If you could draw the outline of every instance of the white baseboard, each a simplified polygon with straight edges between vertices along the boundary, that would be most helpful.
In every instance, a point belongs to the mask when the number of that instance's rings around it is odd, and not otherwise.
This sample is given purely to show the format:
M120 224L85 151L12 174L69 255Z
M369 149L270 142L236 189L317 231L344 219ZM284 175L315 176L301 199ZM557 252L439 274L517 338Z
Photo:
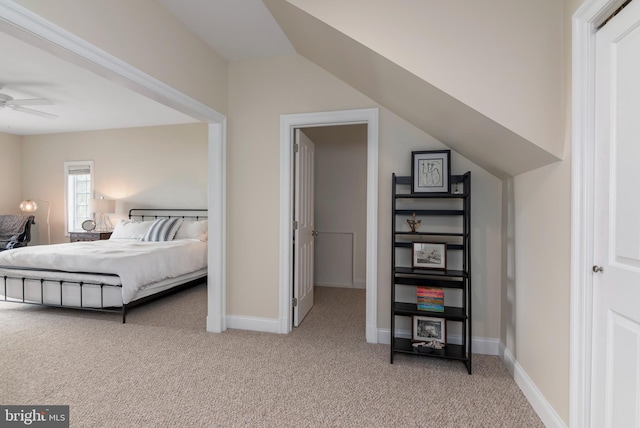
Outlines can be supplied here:
M357 282L357 281L352 284L331 283L319 282L315 282L314 284L315 286L324 287L348 288L353 289L353 288L360 289L366 289L366 282Z
M326 287L345 288L353 288L352 284L333 283L321 282L314 282L314 286Z
M472 337L472 349L473 353L481 354L486 355L498 355L499 351L499 346L500 342L499 339L482 337ZM461 336L460 338L460 344L461 342Z
M226 316L226 327L230 329L250 330L254 331L272 333L281 333L280 328L280 323L278 319L273 319L242 316Z
M492 355L498 355L500 342L499 339L479 337L472 337L472 351L477 354ZM378 344L390 344L390 329L378 329ZM462 344L462 337L459 335L448 335L447 338L448 342L454 344ZM411 338L411 332L409 331L399 330L396 334L397 337L406 338Z
M548 428L567 428L567 426L549 403L524 370L519 364L511 352L505 347L503 343L500 343L500 356L507 368L513 376L515 381L544 424Z

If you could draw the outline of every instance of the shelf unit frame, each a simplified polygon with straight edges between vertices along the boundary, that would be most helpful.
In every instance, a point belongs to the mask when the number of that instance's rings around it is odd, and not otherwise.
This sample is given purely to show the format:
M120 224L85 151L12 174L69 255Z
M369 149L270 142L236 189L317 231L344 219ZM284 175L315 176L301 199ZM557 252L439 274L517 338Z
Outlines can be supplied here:
M470 171L464 174L451 176L452 188L462 186L462 193L411 193L411 176L392 176L392 246L391 269L391 322L390 363L393 364L395 353L399 353L463 361L470 375L472 371L472 315L471 292L471 182ZM413 348L411 338L396 337L396 316L405 317L422 316L443 318L447 324L451 322L462 323L462 344L449 343L441 350L423 347ZM447 251L462 251L462 269L454 270L418 269L396 265L396 250L404 248L411 248L412 242L405 240L412 237L420 239L435 237L441 240L451 238L455 243L447 243ZM396 302L396 287L414 287L423 286L462 290L461 306L445 306L444 312L437 312L418 310L416 303ZM405 216L410 216L414 213L421 218L433 216L462 217L461 231L454 232L428 231L414 232L397 230L397 218ZM397 201L440 200L455 200L461 201L462 209L418 209L397 208ZM398 187L409 188L409 192L398 192Z

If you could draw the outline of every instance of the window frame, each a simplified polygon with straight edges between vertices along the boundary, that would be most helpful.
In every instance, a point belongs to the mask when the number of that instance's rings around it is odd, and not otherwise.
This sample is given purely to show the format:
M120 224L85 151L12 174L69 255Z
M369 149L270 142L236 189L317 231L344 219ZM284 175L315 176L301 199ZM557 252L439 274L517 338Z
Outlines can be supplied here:
M88 167L89 169L90 181L89 198L94 198L94 161L90 160L86 161L64 161L64 190L65 194L64 199L64 216L65 236L69 236L69 233L75 230L69 230L69 217L70 213L68 208L70 195L69 194L69 181L70 171L79 167Z

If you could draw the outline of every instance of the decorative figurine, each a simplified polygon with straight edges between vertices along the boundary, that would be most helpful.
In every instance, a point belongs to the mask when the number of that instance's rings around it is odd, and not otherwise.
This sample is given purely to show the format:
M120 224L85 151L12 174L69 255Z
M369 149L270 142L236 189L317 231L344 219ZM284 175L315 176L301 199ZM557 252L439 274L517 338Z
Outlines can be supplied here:
M417 348L432 348L438 350L443 349L446 345L443 343L433 340L434 341L418 342L412 343L412 347Z
M407 223L409 224L411 231L412 232L417 232L417 230L421 222L421 220L420 219L416 219L416 214L414 211L413 215L413 219L407 219Z

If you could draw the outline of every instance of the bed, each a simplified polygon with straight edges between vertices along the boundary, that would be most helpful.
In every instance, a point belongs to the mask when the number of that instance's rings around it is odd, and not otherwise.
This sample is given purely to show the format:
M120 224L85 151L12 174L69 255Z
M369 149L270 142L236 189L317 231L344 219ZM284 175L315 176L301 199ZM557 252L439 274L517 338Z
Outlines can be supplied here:
M88 241L26 247L0 252L0 299L9 302L121 313L123 324L130 308L157 298L206 281L207 273L207 254L208 238L206 209L130 209L129 219L118 222L109 240Z

